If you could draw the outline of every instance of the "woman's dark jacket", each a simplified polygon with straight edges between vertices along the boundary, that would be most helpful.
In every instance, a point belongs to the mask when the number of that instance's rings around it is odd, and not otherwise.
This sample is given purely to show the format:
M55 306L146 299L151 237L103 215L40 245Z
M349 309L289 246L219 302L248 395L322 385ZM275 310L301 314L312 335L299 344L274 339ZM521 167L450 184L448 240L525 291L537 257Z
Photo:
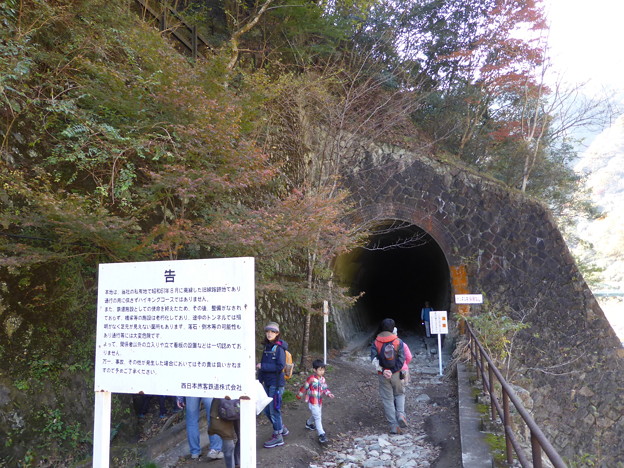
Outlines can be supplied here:
M261 361L261 367L259 371L258 380L267 387L271 386L280 387L285 387L285 378L283 372L285 365L285 352L288 348L288 344L284 341L278 338L275 342L265 344Z

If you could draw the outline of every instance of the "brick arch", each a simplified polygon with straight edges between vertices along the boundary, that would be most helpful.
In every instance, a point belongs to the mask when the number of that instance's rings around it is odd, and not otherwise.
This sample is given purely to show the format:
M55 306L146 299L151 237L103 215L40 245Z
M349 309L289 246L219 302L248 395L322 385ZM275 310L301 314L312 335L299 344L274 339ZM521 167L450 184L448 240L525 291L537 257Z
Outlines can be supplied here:
M457 249L454 243L453 237L444 223L432 216L430 212L422 210L419 206L411 204L381 202L381 203L366 205L359 208L356 215L358 222L366 224L371 223L381 223L394 220L405 222L415 225L431 236L437 244L444 256L449 270L449 287L451 298L456 294L468 294L472 292L469 285L469 279L466 265L462 263L460 258L454 253ZM457 305L451 300L447 307L452 314L456 313L462 316L470 316L470 305Z
M357 217L360 223L382 223L385 221L394 220L407 222L420 228L432 237L436 242L444 254L449 266L457 264L457 260L453 254L453 243L452 238L445 225L428 213L423 211L420 206L401 203L394 203L383 202L364 206L357 210Z

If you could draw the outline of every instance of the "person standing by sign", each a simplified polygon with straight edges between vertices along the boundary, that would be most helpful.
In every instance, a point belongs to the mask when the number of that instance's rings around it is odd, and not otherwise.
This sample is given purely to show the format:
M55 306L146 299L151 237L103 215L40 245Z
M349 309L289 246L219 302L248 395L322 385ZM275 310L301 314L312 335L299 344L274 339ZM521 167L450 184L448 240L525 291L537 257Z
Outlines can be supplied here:
M425 301L424 306L421 310L421 319L425 327L426 335L427 338L431 337L430 318L430 312L434 309L430 307L430 305L429 301Z
M141 419L145 417L149 410L150 404L152 399L156 395L147 395L143 394L141 400L141 407L139 413L139 418ZM161 419L166 417L167 413L166 404L166 396L162 395L158 396L159 410L159 414Z
M385 416L390 426L390 434L401 434L401 427L407 427L407 420L405 416L405 394L403 382L401 378L401 370L405 361L405 353L403 343L393 332L395 325L394 319L386 318L381 322L381 331L371 345L371 360L377 369L379 385L379 391Z
M203 403L206 414L208 427L210 427L211 416L210 413L213 398L201 397L177 397L177 404L179 408L186 408L185 417L188 443L190 449L191 459L198 460L201 455L201 451L199 427L200 409L200 405ZM223 442L220 436L215 434L209 436L209 448L208 457L214 460L223 458L222 445Z
M220 414L220 408L222 399L214 398L210 410L210 424L208 430L209 436L218 435L223 441L223 449L225 468L234 468L240 465L240 414L230 417ZM229 400L234 402L239 400Z
M263 411L273 425L273 434L271 438L263 444L265 448L271 448L283 445L284 443L283 437L289 435L289 430L283 424L281 410L282 400L285 384L285 377L283 372L286 362L285 352L288 348L288 344L280 337L279 325L275 322L270 322L264 327L265 332L264 347L261 362L257 364L258 374L258 379L263 385L268 397L273 398L273 402L268 404Z

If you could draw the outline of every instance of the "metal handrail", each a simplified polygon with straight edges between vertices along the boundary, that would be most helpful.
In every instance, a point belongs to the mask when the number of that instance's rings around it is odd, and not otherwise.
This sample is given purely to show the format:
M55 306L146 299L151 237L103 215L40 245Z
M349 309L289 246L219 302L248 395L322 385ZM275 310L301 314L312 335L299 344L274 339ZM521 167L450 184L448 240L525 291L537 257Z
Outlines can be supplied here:
M512 464L514 451L522 467L542 468L542 450L555 468L568 468L565 463L527 411L511 387L506 381L478 340L469 324L465 322L466 328L466 333L469 339L471 362L475 362L477 369L477 377L481 378L484 390L489 393L491 404L491 419L495 421L497 413L503 425L505 434L507 463ZM513 430L509 407L510 400L530 431L531 437L531 450L532 466ZM502 405L494 390L494 377L498 380L501 387L502 397Z

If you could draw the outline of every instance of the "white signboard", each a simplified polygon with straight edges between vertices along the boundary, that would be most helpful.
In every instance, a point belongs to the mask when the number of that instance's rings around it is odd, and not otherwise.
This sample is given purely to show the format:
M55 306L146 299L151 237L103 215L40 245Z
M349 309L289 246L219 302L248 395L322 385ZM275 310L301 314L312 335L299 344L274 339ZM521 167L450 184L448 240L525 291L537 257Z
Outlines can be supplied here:
M227 395L234 398L253 392L255 369L255 327L254 258L212 259L105 264L99 266L95 391L165 395L223 397Z
M479 304L483 303L483 294L455 294L455 304Z
M430 330L432 334L448 334L447 311L430 311Z

